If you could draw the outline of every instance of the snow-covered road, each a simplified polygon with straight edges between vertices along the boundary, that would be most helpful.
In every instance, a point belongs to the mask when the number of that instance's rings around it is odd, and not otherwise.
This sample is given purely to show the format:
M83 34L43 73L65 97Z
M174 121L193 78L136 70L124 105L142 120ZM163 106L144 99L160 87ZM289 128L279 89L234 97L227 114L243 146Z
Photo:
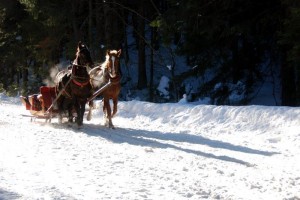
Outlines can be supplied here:
M16 98L9 98L1 95L0 102L0 199L118 199L279 199L300 199L300 108L253 106L238 107L180 104L157 104L135 101L119 102L119 113L113 120L116 130L103 127L101 110L95 111L92 121L84 121L84 127L80 129L69 127L65 124L59 125L56 118L49 124L40 119L33 122L20 114L28 114Z

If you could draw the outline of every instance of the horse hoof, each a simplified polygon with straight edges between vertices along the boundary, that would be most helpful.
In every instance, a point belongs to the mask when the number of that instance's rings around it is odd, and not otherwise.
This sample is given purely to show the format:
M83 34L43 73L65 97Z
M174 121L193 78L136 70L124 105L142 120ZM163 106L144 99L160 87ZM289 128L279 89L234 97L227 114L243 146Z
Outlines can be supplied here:
M110 124L109 125L108 127L111 129L115 129L114 125Z

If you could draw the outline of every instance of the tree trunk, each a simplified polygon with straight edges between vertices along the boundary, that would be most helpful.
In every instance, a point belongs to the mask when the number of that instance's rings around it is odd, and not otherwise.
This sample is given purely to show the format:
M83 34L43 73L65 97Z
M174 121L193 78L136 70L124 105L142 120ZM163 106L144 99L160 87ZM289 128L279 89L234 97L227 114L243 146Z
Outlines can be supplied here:
M98 61L99 58L102 63L105 59L105 53L106 53L104 48L106 44L105 41L105 32L103 26L104 22L105 24L104 9L103 4L97 3L96 4L95 14L96 18L95 17L96 25L96 39L95 43L97 44L97 48L99 44L100 50L95 52L95 56Z
M72 13L71 14L72 27L73 29L75 42L78 42L80 39L79 31L77 23L76 12L76 1L72 1L71 6L72 9L71 10Z
M22 88L21 92L23 96L24 95L27 96L28 94L28 70L27 66L25 67L23 67L22 70L22 76L23 80L22 84Z
M113 41L112 34L113 29L112 22L113 24L112 11L111 4L108 3L112 1L109 1L107 0L105 4L104 2L104 11L105 21L104 25L105 35L105 43L106 49L111 49L112 47L112 39Z
M124 52L123 57L124 57L126 65L128 64L130 57L129 59L129 54L128 39L127 41L128 37L127 32L127 27L125 23L124 25L124 34L123 38L124 42L124 48L123 46ZM128 16L129 15L126 15L126 19Z
M89 26L88 30L89 44L89 45L92 58L96 57L95 56L95 54L93 46L92 47L93 41L93 20L92 15L93 17L93 11L92 0L89 0L89 20L87 21L89 21L88 25L89 23L88 28Z
M234 84L235 84L239 81L240 77L240 71L239 67L240 69L239 63L240 65L239 58L239 49L238 44L239 40L237 36L233 41L232 48L232 78Z
M137 30L139 34L138 45L138 86L137 84L138 89L143 89L147 87L146 65L145 56L145 39L144 41L145 33L145 22L143 18L139 17L138 18L138 28ZM140 1L139 4L138 10L141 15L144 16L144 9L143 5L144 1Z
M177 86L177 82L175 78L175 66L176 68L175 54L170 46L169 48L168 46L168 49L170 53L172 59L171 70L171 77L173 86L174 94L174 98L177 103L179 99L179 95Z
M300 66L298 65L297 64L296 77L295 83L296 85L296 90L295 88L296 92L296 100L297 98L296 102L296 106L300 106Z
M150 102L153 102L154 98L154 91L153 84L154 68L154 48L155 32L156 32L154 28L152 26L151 31L151 47L150 64L150 74L149 91L149 97Z
M296 106L297 104L296 94L295 75L295 71L293 65L292 67L290 63L288 63L287 58L286 51L283 51L282 61L281 68L281 74L282 94L282 105L285 106Z

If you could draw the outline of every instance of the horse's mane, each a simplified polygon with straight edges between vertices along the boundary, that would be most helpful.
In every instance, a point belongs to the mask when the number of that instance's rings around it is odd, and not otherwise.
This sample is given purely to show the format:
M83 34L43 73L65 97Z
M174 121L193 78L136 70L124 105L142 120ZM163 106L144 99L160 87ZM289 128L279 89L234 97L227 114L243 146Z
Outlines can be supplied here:
M109 61L109 54L106 54L105 58L107 58L105 60L100 66L101 69L105 69Z

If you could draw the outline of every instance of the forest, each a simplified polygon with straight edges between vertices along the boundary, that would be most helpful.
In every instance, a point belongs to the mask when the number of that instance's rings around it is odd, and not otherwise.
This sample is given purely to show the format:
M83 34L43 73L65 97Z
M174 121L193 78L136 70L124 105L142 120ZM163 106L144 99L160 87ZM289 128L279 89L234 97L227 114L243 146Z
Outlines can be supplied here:
M122 49L122 92L121 99L125 100L129 92L133 96L139 92L143 93L146 101L155 102L177 102L183 94L187 94L189 102L204 97L209 97L212 104L221 105L247 105L255 95L259 87L268 79L272 81L279 80L279 92L274 86L273 91L274 98L280 93L275 105L282 106L300 106L300 0L139 0L0 0L0 91L12 96L20 94L26 95L38 92L39 87L43 84L51 69L61 63L62 59L72 61L74 57L78 41L84 41L90 49L94 63L100 63L104 60L106 49ZM168 98L157 92L159 81L162 76L166 76L170 82ZM230 101L229 97L232 93L243 96L237 101ZM197 83L196 86L188 86L191 80ZM127 73L134 70L136 73Z

